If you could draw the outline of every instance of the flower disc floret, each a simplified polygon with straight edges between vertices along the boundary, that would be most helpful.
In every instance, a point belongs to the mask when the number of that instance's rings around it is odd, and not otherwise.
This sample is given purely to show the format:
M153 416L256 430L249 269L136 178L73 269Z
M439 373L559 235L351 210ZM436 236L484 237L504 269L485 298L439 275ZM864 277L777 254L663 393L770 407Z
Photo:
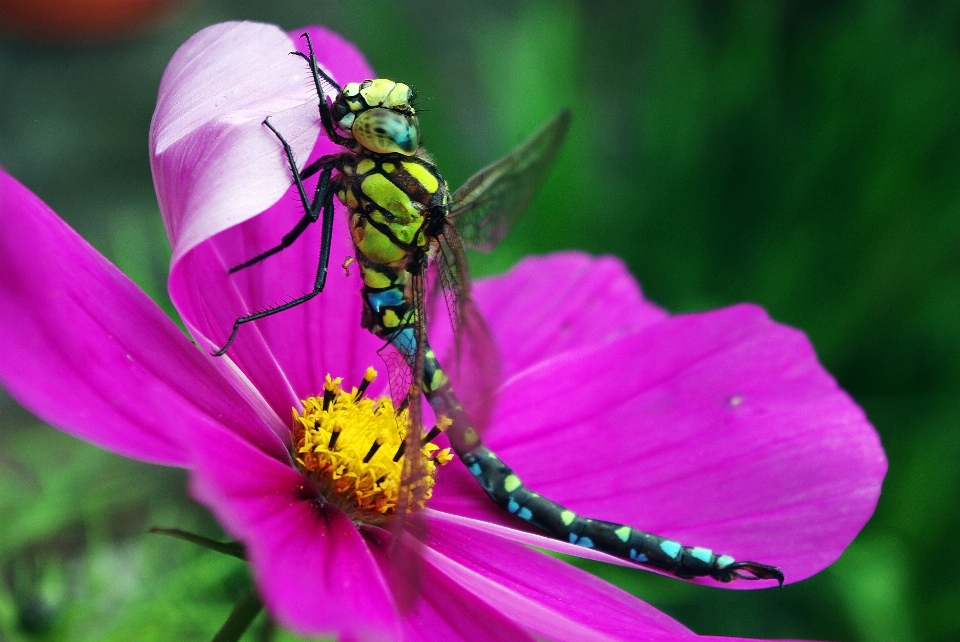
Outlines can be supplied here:
M296 460L303 472L308 475L324 498L341 509L354 521L371 524L383 524L393 515L403 493L408 493L404 503L412 510L422 508L431 496L436 477L437 466L447 463L452 457L448 449L441 449L433 443L424 443L420 448L427 474L403 487L402 480L404 452L403 446L410 423L408 409L397 410L389 396L372 399L364 396L365 389L377 374L370 367L361 386L347 391L342 388L342 379L327 375L323 397L311 397L303 401L303 413L293 410L292 441Z

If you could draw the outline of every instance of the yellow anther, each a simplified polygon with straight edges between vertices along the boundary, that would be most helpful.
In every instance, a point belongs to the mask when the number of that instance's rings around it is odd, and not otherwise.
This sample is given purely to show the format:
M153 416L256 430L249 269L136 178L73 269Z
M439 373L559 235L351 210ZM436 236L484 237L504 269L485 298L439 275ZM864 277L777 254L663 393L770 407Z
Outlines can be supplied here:
M377 378L377 372L372 367L368 367L365 373L362 381L359 387L354 394L354 398L358 401L365 393L370 384Z
M325 378L324 387L324 391L330 391L336 393L341 390L342 382L342 378L339 377L333 380L328 373Z

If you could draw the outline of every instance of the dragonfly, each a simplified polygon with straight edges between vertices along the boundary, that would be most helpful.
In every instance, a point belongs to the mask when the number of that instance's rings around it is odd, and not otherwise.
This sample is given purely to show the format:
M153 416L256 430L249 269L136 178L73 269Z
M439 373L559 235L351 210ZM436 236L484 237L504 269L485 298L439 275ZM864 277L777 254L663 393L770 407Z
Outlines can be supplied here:
M453 450L491 500L512 515L555 538L684 578L709 577L724 583L737 579L785 581L782 571L774 566L736 559L704 547L691 546L625 525L584 517L527 488L516 473L482 442L481 435L497 384L494 343L472 298L465 248L488 251L497 245L532 199L558 154L570 123L570 112L564 109L509 154L478 172L453 194L421 145L414 91L405 84L382 78L339 85L319 66L307 33L307 53L293 52L307 61L318 95L320 121L324 134L344 151L322 157L299 169L289 144L267 118L264 122L283 147L305 214L275 246L230 269L231 273L247 269L292 245L311 224L321 222L321 241L318 266L313 290L286 303L237 318L229 338L214 355L225 355L243 325L303 304L322 292L328 271L336 198L347 208L356 261L361 271L363 308L361 325L385 342L380 354L388 366L390 386L398 406L408 408L411 427L397 455L404 455L402 484L412 484L425 474L419 447L445 432ZM429 280L443 292L454 334L453 365L446 371L428 342L426 300ZM437 426L423 436L420 405L424 397L438 419ZM312 198L308 197L303 181L319 174ZM329 103L324 84L337 94ZM435 268L436 278L427 279L430 268ZM396 513L403 520L404 505Z

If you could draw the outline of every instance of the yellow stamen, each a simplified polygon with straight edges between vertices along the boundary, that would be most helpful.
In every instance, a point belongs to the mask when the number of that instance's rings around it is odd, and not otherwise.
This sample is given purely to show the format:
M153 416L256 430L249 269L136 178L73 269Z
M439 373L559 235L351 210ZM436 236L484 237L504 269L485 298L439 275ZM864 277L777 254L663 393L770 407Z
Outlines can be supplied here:
M348 392L343 390L341 378L333 379L327 375L323 397L311 397L303 401L303 414L293 411L292 442L296 459L302 470L309 476L325 499L338 506L356 521L380 525L392 516L403 492L407 493L404 504L411 509L422 508L432 494L437 467L453 459L448 449L441 449L433 443L423 444L420 454L424 457L426 474L401 489L403 458L392 459L404 440L410 421L407 409L397 411L388 396L375 400L367 398L356 387ZM368 385L377 375L371 367L364 376L364 383Z

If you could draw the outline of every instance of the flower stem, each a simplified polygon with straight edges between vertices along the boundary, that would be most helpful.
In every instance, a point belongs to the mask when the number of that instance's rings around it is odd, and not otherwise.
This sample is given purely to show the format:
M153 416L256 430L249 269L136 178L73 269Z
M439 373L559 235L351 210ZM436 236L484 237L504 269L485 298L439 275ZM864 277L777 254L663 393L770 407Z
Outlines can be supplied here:
M213 638L211 642L237 642L262 609L262 604L255 588L251 587L235 606L221 628Z
M243 546L238 542L221 542L214 540L178 529L153 527L148 530L149 533L164 535L187 541L212 550L241 559L245 559L245 552Z

